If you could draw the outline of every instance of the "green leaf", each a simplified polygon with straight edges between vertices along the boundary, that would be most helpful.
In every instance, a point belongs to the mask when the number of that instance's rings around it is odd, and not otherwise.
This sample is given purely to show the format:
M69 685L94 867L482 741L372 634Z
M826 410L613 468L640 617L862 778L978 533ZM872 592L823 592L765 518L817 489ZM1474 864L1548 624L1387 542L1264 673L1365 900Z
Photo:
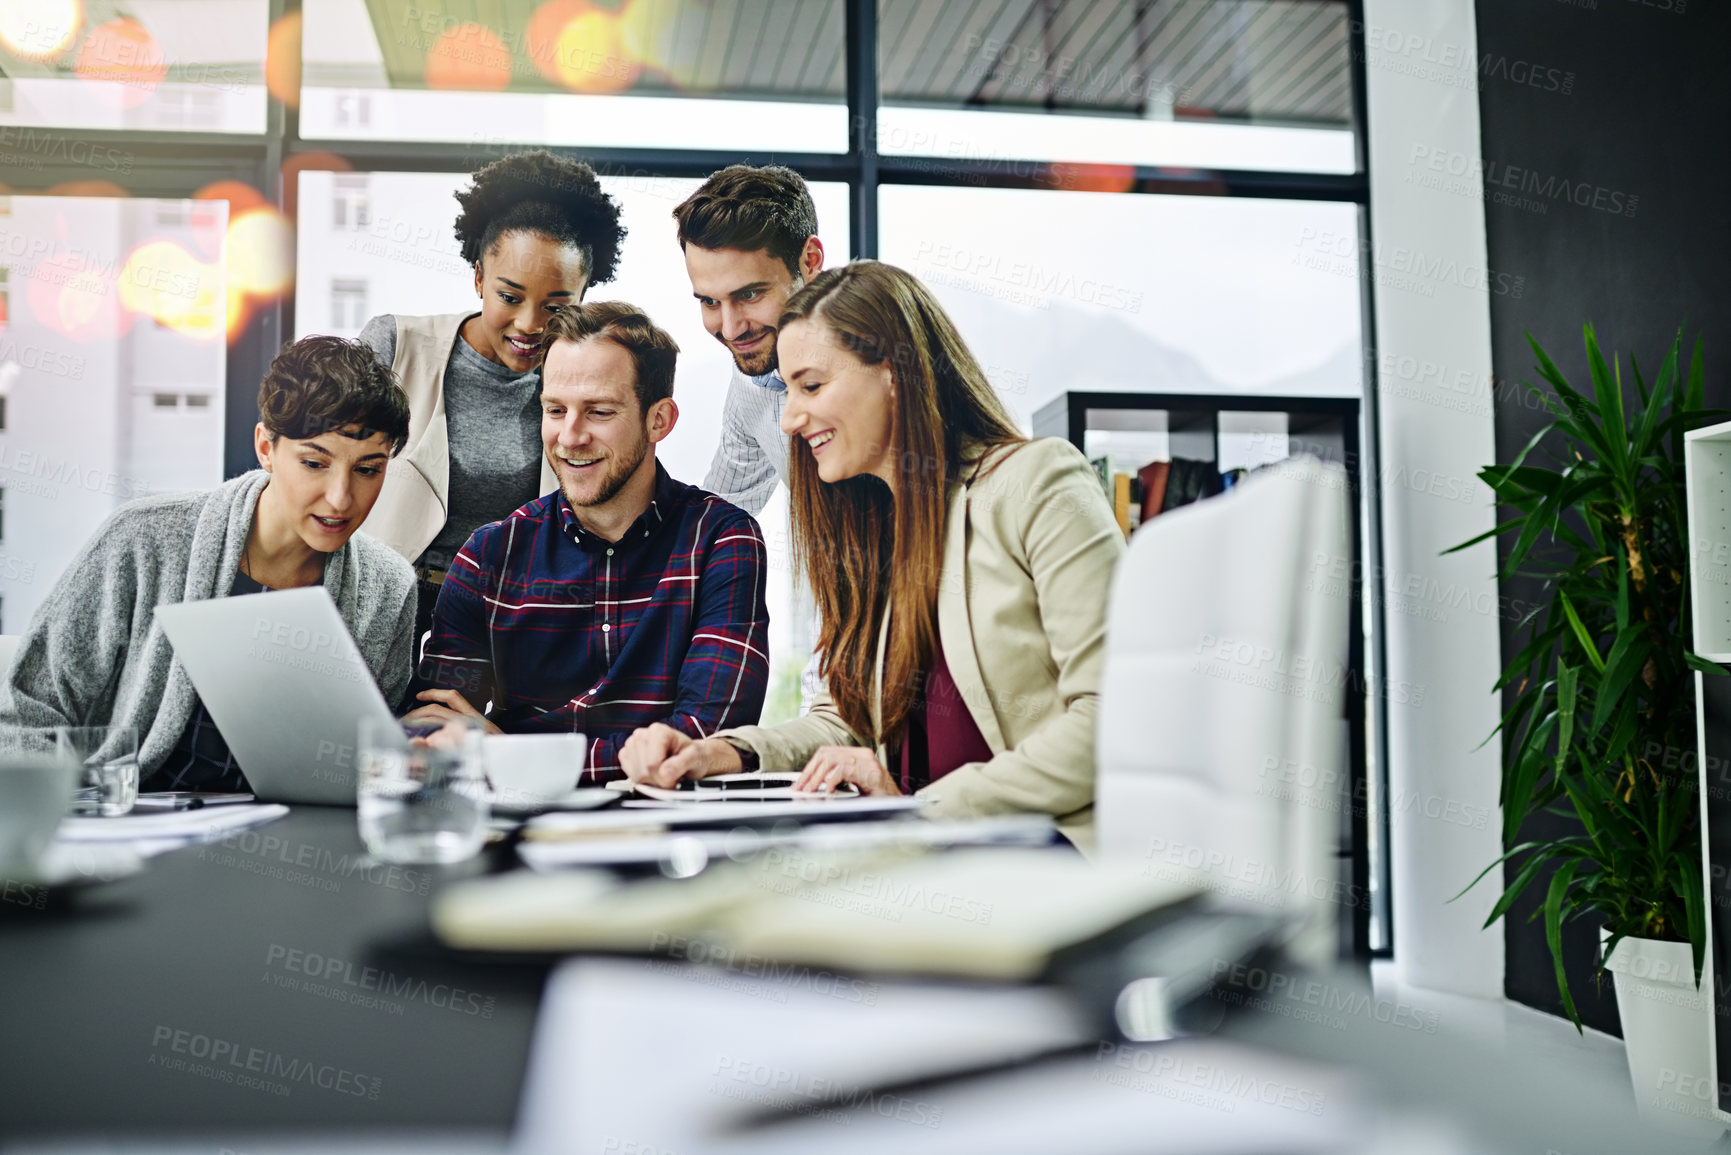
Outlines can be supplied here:
M1525 518L1511 520L1484 532L1466 541L1441 551L1439 557L1464 550L1481 542L1507 532L1525 524Z
M1634 438L1634 451L1637 458L1649 453L1658 432L1660 415L1668 407L1673 389L1681 338L1681 333L1674 340L1659 370L1652 395L1648 397L1642 387L1644 408L1640 424ZM1631 364L1634 368L1634 358L1631 353ZM1637 383L1641 383L1636 369Z
M1576 637L1596 671L1603 675L1605 668L1605 663L1567 594L1559 592L1561 603L1568 621Z
M1704 958L1706 918L1705 914L1704 881L1702 875L1702 864L1698 855L1683 854L1678 863L1678 879L1684 900L1686 920L1691 933L1696 986L1700 987Z
M1614 473L1622 474L1627 468L1626 431L1619 375L1607 364L1599 348L1593 328L1589 323L1583 329L1589 368L1599 418L1604 430L1603 439L1607 451L1605 456Z
M1563 777L1573 737L1578 677L1578 671L1559 659L1557 681L1557 712L1559 724L1557 743L1558 748L1555 764L1555 773L1559 778Z
M1629 561L1623 545L1619 543L1617 551L1617 590L1615 604L1615 615L1616 625L1619 630L1625 630L1629 623ZM1607 666L1611 663L1608 657Z
M1565 838L1549 843L1530 841L1522 844L1508 851L1482 870L1476 877L1447 901L1456 901L1470 891L1494 869L1506 861L1520 854L1537 849L1542 849L1549 853L1556 853L1558 846L1568 843L1573 840Z
M1558 414L1558 424L1574 439L1585 442L1603 459L1611 456L1602 433L1592 421L1581 421L1592 414L1595 408L1585 397L1571 386L1530 333L1526 333L1528 342L1538 360L1541 374L1557 391L1558 403L1551 404L1552 411Z
M1592 726L1595 731L1602 728L1614 709L1621 704L1623 693L1639 673L1649 654L1651 645L1646 636L1647 626L1645 622L1637 621L1627 625L1619 631L1604 665L1603 674L1594 706Z
M1691 651L1684 651L1683 656L1684 662L1688 668L1708 675L1723 676L1731 672L1718 663L1702 657Z
M1563 863L1552 877L1543 908L1546 937L1554 965L1555 975L1564 1008L1579 1033L1584 1034L1582 1022L1569 988L1564 966L1561 939L1562 904L1578 865L1577 860Z

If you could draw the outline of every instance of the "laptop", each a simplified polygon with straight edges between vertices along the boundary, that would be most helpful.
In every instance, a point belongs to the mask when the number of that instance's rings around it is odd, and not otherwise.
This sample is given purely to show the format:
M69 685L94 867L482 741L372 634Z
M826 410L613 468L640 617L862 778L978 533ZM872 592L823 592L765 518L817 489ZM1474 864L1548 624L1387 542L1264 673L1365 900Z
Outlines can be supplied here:
M394 726L396 720L327 591L321 585L296 589L159 606L155 616L259 800L355 806L355 747L363 720Z

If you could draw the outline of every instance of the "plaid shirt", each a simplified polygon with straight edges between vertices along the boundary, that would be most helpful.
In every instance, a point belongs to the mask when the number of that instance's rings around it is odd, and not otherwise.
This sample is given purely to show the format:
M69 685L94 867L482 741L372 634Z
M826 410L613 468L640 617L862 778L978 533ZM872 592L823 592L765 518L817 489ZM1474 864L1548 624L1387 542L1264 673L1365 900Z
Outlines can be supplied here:
M657 462L655 495L648 510L614 543L583 529L561 491L544 496L475 532L456 557L439 594L432 628L413 690L455 688L506 732L582 732L591 740L583 784L619 777L618 749L633 730L661 721L695 738L758 720L767 689L767 556L759 527L749 515L702 490L674 481Z

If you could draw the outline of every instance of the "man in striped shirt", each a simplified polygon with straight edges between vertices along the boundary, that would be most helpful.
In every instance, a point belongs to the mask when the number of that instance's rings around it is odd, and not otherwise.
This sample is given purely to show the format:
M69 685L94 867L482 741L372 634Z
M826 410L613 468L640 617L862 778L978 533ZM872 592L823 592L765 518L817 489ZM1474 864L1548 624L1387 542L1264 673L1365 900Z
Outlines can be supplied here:
M564 307L547 324L541 401L543 446L561 488L476 531L458 553L443 583L417 679L419 706L409 720L433 721L460 714L480 717L491 732L582 732L590 739L583 785L621 776L617 749L636 728L660 721L695 738L759 719L767 686L766 550L754 518L710 493L673 480L655 459L655 446L672 431L679 415L671 394L678 346L640 311L618 301Z
M724 404L721 442L703 485L756 517L786 478L788 439L779 429L787 389L777 370L776 341L779 316L788 298L823 268L824 255L814 205L802 177L785 167L732 165L716 172L673 212L689 276L706 330L729 349L735 367Z

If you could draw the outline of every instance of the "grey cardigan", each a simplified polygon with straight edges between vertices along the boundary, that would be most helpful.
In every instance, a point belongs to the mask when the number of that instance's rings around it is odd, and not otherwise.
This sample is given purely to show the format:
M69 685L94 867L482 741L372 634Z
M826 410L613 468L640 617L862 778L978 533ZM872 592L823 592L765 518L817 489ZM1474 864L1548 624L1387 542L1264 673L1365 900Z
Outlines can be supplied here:
M197 693L153 615L155 606L228 596L268 473L257 469L209 491L147 497L124 504L107 519L66 570L31 620L0 698L0 725L35 727L89 724L131 724L138 733L141 776L150 774L169 756L194 712ZM327 560L324 583L389 704L398 707L410 680L416 582L410 565L385 545L357 533Z

